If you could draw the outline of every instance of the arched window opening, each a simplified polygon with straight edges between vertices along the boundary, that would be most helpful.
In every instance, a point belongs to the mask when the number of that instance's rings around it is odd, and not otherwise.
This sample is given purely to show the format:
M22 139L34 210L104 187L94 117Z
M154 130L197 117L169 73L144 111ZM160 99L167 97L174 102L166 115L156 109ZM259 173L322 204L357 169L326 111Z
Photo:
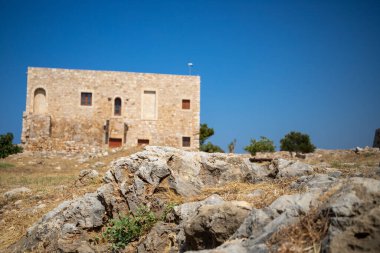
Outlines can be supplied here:
M117 116L121 116L121 99L119 98L115 98L114 103L114 115Z
M34 93L34 94L33 113L38 114L45 114L47 111L46 95L46 91L42 88L37 88Z

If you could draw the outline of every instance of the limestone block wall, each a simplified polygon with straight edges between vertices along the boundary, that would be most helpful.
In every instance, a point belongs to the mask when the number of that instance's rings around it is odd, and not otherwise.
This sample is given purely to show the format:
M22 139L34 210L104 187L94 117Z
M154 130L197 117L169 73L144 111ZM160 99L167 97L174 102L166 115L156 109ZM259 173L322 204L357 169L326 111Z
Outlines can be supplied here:
M139 139L149 140L149 145L162 145L188 149L199 149L200 99L200 76L190 76L104 71L76 70L28 67L26 109L23 116L23 126L22 141L28 149L28 143L36 142L41 136L45 142L49 142L49 149L65 149L66 143L70 143L71 149L74 142L76 147L107 147L110 138L120 140L123 146L136 146ZM48 116L51 122L49 136L31 134L31 128L37 133L38 124L35 119ZM183 147L182 137L190 137L190 147ZM182 109L182 100L190 100L190 109ZM87 98L83 98L84 93L91 94L91 105ZM119 105L115 102L118 98Z

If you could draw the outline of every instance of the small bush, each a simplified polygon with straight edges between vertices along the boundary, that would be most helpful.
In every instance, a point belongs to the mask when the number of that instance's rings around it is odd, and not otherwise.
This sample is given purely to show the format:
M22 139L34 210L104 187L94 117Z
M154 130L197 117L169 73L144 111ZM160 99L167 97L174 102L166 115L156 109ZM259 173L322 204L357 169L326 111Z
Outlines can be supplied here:
M206 152L211 153L215 153L219 152L220 153L224 153L224 150L219 147L220 146L215 145L210 142L209 142L206 144L201 145L200 150Z
M254 140L256 139L251 139L251 141L250 145L246 146L244 149L252 155L254 155L258 152L274 152L275 150L275 146L272 140L269 139L263 136L261 136L259 141Z
M8 133L4 135L0 135L0 158L4 158L12 154L19 153L23 151L21 147L13 144L12 142L13 140L13 135L12 133Z
M109 226L108 226L102 236L107 240L112 243L112 249L115 250L121 249L128 245L131 242L137 239L142 235L151 229L157 220L153 212L149 211L147 207L140 207L134 216L130 214L130 215L123 216L118 219L113 219L109 222Z
M165 222L171 222L171 221L170 217L169 216L168 218L169 214L173 214L174 210L174 207L178 204L170 202L172 203L165 204L163 211L161 215L161 220Z
M314 152L315 148L315 147L311 142L309 135L298 132L295 132L291 131L293 132L288 133L284 138L280 140L281 145L280 149L283 151L295 152L299 153L310 153Z

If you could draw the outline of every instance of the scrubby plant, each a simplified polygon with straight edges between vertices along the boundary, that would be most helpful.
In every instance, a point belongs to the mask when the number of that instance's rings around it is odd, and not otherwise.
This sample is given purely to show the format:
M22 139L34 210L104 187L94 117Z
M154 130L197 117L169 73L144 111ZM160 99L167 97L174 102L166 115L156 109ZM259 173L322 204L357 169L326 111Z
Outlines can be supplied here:
M200 149L205 152L211 153L215 153L219 152L220 153L224 153L224 150L218 146L213 144L210 142L206 143L208 144L203 144Z
M302 132L295 132L293 131L287 134L286 134L284 138L280 140L281 147L280 145L281 152L282 151L286 151L300 153L310 153L314 152L315 148L316 148L311 142L309 135L301 133Z
M119 218L110 220L109 224L104 233L103 232L103 237L112 244L112 250L118 250L123 248L133 241L137 239L142 235L151 229L157 221L157 219L153 212L151 212L147 207L143 206L137 210L135 215L130 214L128 215L122 216Z
M173 214L174 210L174 207L178 204L176 203L171 202L166 204L165 204L162 212L160 220L164 221L165 222L169 222L171 221L169 217L168 216L169 214Z
M6 133L8 134L0 135L0 158L4 158L12 154L19 153L23 151L22 147L16 145L12 143L14 137L12 133Z
M251 141L250 145L246 146L244 149L252 155L254 155L258 152L274 152L275 150L275 146L272 140L271 140L266 137L262 136L261 135L260 140L251 139Z
M235 152L236 140L235 138L228 146L229 153L234 153Z

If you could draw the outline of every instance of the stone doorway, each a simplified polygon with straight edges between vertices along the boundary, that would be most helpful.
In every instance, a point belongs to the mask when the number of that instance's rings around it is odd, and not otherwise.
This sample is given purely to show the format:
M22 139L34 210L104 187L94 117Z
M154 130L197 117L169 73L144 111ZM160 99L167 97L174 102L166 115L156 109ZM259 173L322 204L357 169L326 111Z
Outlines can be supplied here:
M109 138L109 146L110 148L114 148L121 147L122 145L122 139L120 138Z

